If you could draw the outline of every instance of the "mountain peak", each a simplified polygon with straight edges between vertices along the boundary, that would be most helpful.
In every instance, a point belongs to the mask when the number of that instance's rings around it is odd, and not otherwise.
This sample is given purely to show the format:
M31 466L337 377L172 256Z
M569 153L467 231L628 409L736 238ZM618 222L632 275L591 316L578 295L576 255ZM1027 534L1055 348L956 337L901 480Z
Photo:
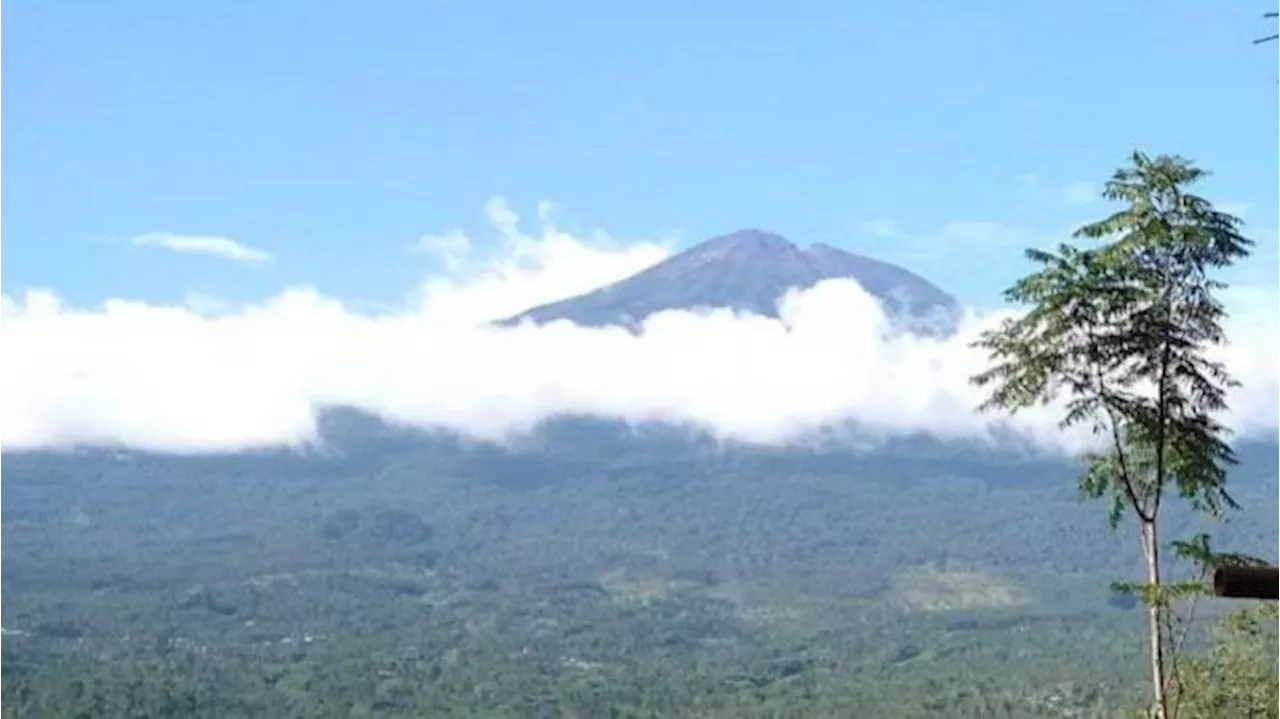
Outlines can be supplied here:
M825 279L852 278L884 304L891 317L916 327L927 322L927 332L948 331L954 323L958 307L954 299L926 280L902 268L820 243L803 250L779 234L752 228L714 237L628 278L583 295L534 308L498 323L506 326L528 321L539 324L562 319L586 326L614 325L635 329L647 316L671 309L728 308L776 318L779 299L790 289L806 289Z
M734 252L783 252L797 250L795 246L782 236L775 233L757 229L743 229L707 240L688 251L692 254L712 255L717 254L726 254Z

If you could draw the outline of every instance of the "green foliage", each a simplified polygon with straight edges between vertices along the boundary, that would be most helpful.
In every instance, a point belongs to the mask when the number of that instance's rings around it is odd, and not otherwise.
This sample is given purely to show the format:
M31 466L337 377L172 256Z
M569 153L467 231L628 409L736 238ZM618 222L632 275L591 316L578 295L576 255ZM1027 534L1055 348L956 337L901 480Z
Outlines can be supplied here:
M595 442L551 447L534 463L512 454L495 473L492 448L455 449L420 438L388 450L346 450L341 457L131 457L126 462L99 455L0 455L0 629L0 716L160 716L177 701L177 716L635 716L1015 716L1111 716L1106 708L1134 704L1140 653L1133 611L1110 605L1105 578L1136 568L1121 542L1064 488L1075 466L1041 458L923 445L869 454L726 449L709 456L690 443L628 444L605 454ZM1249 511L1221 531L1221 539L1257 551L1280 542L1276 450L1246 444L1232 483ZM1192 536L1194 517L1175 512L1173 526ZM600 455L584 472L574 453Z
M329 458L283 455L188 457L5 454L3 519L3 716L329 717L333 716L1092 717L1133 702L1140 647L1132 612L1109 605L1104 578L1133 568L1119 541L1062 487L1075 467L1058 460L918 444L866 454L723 449L710 455L694 443L625 438L607 452L607 438L546 444L536 457L417 439L373 452L361 443ZM1231 481L1246 509L1222 536L1243 549L1262 550L1275 543L1275 444L1243 447ZM1193 533L1193 516L1173 514L1180 530Z
M1210 651L1187 662L1179 673L1181 705L1179 715L1187 719L1216 719L1220 717L1237 717L1241 719L1273 719L1280 714L1280 677L1277 673L1277 613L1275 604L1261 604L1250 608L1235 612L1221 621Z
M1117 522L1126 507L1141 521L1153 520L1165 487L1171 484L1194 506L1216 514L1233 503L1224 486L1226 467L1236 461L1225 428L1213 417L1226 408L1226 391L1235 384L1221 364L1206 357L1205 349L1225 341L1220 324L1226 312L1214 293L1225 285L1209 274L1247 255L1252 242L1239 233L1240 219L1214 209L1208 201L1184 190L1206 174L1181 158L1133 153L1132 166L1118 170L1106 186L1104 196L1128 205L1109 217L1078 229L1076 237L1102 242L1085 250L1064 243L1056 253L1029 249L1028 258L1041 267L1006 291L1007 300L1030 308L1025 314L983 335L977 345L991 353L992 366L972 379L978 385L992 389L981 409L1015 412L1031 406L1064 399L1063 428L1084 423L1109 440L1109 451L1091 456L1080 486L1085 496L1112 498L1111 519Z
M1108 521L1114 529L1127 515L1139 525L1146 571L1145 585L1116 585L1115 590L1139 593L1148 605L1153 705L1156 716L1171 717L1174 709L1166 699L1179 645L1168 608L1175 601L1200 593L1200 582L1170 583L1162 580L1159 537L1162 502L1170 488L1193 509L1215 516L1238 505L1225 488L1228 467L1237 461L1225 427L1215 417L1227 408L1226 394L1236 384L1222 364L1208 357L1207 350L1225 341L1221 324L1226 312L1214 293L1225 286L1211 274L1247 255L1252 242L1240 234L1241 221L1185 189L1206 174L1182 158L1134 153L1129 166L1117 170L1105 187L1104 198L1125 204L1117 213L1079 228L1074 237L1095 242L1085 249L1064 243L1056 253L1029 249L1027 257L1040 267L1005 292L1008 301L1029 307L1025 314L985 333L975 345L989 352L992 366L972 378L974 383L991 391L980 409L1012 412L1061 400L1063 429L1083 424L1106 439L1106 451L1089 453L1078 485L1083 497L1108 499Z

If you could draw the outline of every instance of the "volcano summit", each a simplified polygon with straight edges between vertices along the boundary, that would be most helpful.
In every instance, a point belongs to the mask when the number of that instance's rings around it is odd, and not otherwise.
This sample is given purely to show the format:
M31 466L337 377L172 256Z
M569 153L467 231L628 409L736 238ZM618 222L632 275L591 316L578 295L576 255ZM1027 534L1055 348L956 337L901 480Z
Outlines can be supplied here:
M724 308L777 318L779 301L786 291L808 289L824 279L851 278L882 303L894 324L925 333L945 333L953 329L960 312L956 300L926 279L897 266L820 243L803 249L777 234L751 228L713 238L630 277L582 295L535 307L499 322L503 325L567 320L582 326L620 326L635 330L646 318L661 311Z

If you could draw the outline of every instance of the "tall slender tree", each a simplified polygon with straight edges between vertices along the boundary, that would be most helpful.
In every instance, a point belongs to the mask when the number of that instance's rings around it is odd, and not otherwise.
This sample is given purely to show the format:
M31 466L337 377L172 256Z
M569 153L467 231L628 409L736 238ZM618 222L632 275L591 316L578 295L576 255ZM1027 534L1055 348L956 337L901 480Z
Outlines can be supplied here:
M1027 307L1026 313L984 334L975 345L989 352L990 366L971 380L990 391L980 410L1013 413L1032 406L1062 401L1062 427L1087 426L1102 440L1103 450L1090 454L1079 484L1084 496L1108 499L1113 528L1127 518L1135 522L1146 572L1141 590L1147 605L1152 715L1172 719L1168 598L1162 590L1160 518L1170 496L1180 498L1198 510L1216 515L1235 504L1226 490L1226 469L1235 462L1227 428L1216 418L1227 408L1227 391L1236 384L1225 368L1206 351L1226 341L1221 325L1226 313L1216 294L1225 286L1214 273L1247 255L1252 242L1240 234L1242 222L1186 189L1207 174L1183 158L1133 153L1130 164L1114 172L1102 195L1124 206L1109 217L1079 228L1073 237L1088 246L1062 244L1056 252L1028 250L1027 257L1040 267L1005 292L1008 301Z

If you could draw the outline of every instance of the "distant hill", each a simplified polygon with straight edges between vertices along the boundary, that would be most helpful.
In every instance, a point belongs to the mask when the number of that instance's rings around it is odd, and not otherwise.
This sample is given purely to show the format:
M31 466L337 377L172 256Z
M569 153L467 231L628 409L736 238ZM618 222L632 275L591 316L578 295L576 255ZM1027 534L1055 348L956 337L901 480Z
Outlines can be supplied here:
M955 299L926 279L894 265L820 244L803 250L776 233L750 229L713 238L628 278L583 295L536 307L499 322L504 325L568 320L583 326L622 326L634 329L650 315L671 309L728 308L776 318L778 301L789 289L806 289L825 279L852 278L882 302L894 321L917 330L945 332L954 326L960 310Z

